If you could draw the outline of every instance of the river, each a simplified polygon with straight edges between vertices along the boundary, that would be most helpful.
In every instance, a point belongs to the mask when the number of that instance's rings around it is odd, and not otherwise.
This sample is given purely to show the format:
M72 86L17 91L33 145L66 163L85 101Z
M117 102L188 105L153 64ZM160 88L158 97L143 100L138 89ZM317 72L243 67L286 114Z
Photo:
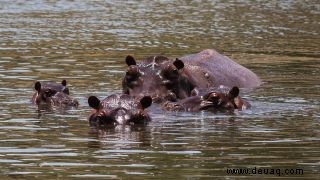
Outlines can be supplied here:
M151 1L145 0L127 1L37 0L27 1L19 0L0 0L0 179L71 179L75 178L146 179L196 179L281 178L316 179L320 177L320 80L320 3L316 0L295 1L297 0L240 1L162 0ZM161 54L173 58L199 52L209 48L213 48L255 72L263 81L262 86L249 92L242 92L242 96L248 99L252 105L251 109L230 114L202 112L196 113L151 111L152 121L145 128L121 127L104 131L97 131L89 127L87 120L90 109L87 104L87 98L92 95L102 98L108 95L121 92L121 80L126 69L124 58L129 54L141 59L148 56ZM67 78L71 94L80 101L80 108L38 113L36 107L30 103L35 81L60 81ZM248 169L251 174L230 174L229 169ZM304 173L293 173L300 168Z

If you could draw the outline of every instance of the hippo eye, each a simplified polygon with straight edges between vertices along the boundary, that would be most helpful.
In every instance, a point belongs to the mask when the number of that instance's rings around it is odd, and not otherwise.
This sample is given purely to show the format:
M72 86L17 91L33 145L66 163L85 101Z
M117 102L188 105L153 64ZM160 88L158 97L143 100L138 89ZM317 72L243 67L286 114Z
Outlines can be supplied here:
M141 75L140 71L139 71L138 67L134 66L130 66L127 71L125 77L127 82L131 82L137 80Z
M178 73L178 69L173 69L173 73L176 73L174 74Z
M179 73L177 68L173 68L175 69L172 69L169 75L169 78L172 79L177 79L179 74Z
M140 74L139 69L137 66L130 66L127 71L126 74L131 75L139 75Z
M100 115L99 115L96 117L97 121L101 121L102 120L102 116Z
M44 96L46 97L50 97L56 94L58 92L52 89L48 89L44 91Z
M45 91L43 95L44 95L44 99L46 97L50 97L50 91L48 90L46 91Z
M97 123L102 124L113 124L115 122L114 118L107 113L108 112L101 111L97 116Z
M172 65L170 65L166 66L161 72L161 75L166 79L170 80L174 80L178 79L179 75L179 72L177 68Z
M170 92L166 95L165 99L170 101L173 102L177 101L177 97L175 93L171 92Z

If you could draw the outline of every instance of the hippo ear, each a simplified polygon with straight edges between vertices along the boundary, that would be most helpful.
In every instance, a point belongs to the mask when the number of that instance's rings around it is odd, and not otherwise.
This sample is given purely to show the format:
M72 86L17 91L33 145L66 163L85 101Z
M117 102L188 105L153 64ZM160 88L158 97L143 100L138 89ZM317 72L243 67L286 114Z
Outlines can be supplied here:
M136 62L133 56L129 55L128 55L125 60L127 65L129 66L133 65L136 65Z
M230 98L234 98L238 96L239 95L239 91L240 91L238 87L234 86L229 92L228 94Z
M37 90L39 92L41 89L41 83L37 81L35 84L35 90Z
M151 107L152 102L152 98L149 96L145 96L140 100L140 104L141 104L143 109L148 108L150 105Z
M61 84L64 86L68 85L67 84L66 80L62 80Z
M94 109L99 110L100 102L100 100L95 96L91 96L88 98L88 102L89 106L93 108Z
M184 65L183 61L179 60L181 59L176 58L176 59L173 63L176 68L180 70L181 69L185 66Z

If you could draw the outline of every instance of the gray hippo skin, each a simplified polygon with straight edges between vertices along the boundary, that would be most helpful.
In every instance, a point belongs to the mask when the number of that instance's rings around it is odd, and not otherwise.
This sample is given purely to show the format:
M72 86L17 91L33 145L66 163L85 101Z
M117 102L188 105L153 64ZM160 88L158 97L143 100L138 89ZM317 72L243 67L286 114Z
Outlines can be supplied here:
M166 100L174 101L177 99L182 99L190 96L191 91L193 87L186 77L180 75L180 71L184 68L184 64L181 60L177 60L173 61L163 56L155 56L147 58L143 61L137 64L135 60L132 56L126 56L126 63L128 68L122 82L123 90L123 94L129 94L136 97L141 97L147 95L152 97L153 101L158 103L162 102Z
M151 120L151 119L145 109L149 107L152 103L152 98L149 96L145 96L138 100L130 95L124 94L113 94L101 101L95 96L89 96L88 101L89 106L94 108L89 117L89 122L90 126L114 126L120 124L124 125L139 124L145 124Z
M227 57L218 53L218 52L213 49L208 49L195 54L188 55L180 58L179 59L183 61L185 66L182 71L182 72L192 84L193 86L201 88L216 87L222 85L230 87L236 86L240 88L251 88L258 87L261 83L261 81L257 75L248 69L238 64Z
M69 93L69 90L66 91L65 84L60 86L60 85L52 83L42 86L40 82L36 82L35 85L35 89L36 91L33 96L32 99L33 104L39 105L37 106L39 107L43 107L50 108L55 106L56 107L65 107L69 106L73 107L77 107L79 104L77 100L69 96L67 93ZM65 81L66 80L62 81L65 82Z
M40 82L36 82L35 87L35 89L41 88L44 89L51 89L53 91L58 92L62 92L68 95L69 95L69 90L67 86L66 86L67 84L66 80L62 80L62 82L60 83L48 82L44 82L42 85ZM38 89L34 94L32 98L32 102L35 102L35 100L38 95Z
M192 96L181 100L177 102L166 102L162 104L163 109L167 110L176 111L184 111L197 112L202 110L206 110L214 112L232 112L236 109L241 110L247 109L251 107L250 104L239 96L239 87L234 87L230 89L223 86L215 88L201 89L195 88L192 92Z

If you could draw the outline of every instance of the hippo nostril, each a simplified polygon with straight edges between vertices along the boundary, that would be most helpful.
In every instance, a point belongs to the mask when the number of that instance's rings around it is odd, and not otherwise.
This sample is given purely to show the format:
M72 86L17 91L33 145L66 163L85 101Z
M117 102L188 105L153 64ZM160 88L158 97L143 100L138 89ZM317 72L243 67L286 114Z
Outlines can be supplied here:
M141 74L138 68L136 67L131 67L127 70L126 75L127 76L135 77L136 78L140 76Z
M115 114L114 115L114 119L115 119L117 123L121 124L125 124L130 118L130 115L127 111L127 110L121 108L121 109L116 110Z

